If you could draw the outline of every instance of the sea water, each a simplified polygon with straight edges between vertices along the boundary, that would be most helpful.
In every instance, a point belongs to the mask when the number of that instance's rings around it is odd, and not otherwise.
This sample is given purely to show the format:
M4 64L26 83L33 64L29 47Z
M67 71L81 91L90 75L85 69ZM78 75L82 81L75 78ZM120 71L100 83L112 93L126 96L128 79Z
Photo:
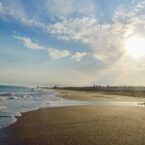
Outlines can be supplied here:
M22 113L43 108L53 107L66 106L81 105L88 104L88 102L86 101L80 101L64 99L60 97L58 97L58 92L57 92L53 90L48 90L50 89L45 90L38 88L31 88L23 87L5 86L1 86L0 84L0 129L6 126L10 125L16 121L16 116L21 116L21 112Z

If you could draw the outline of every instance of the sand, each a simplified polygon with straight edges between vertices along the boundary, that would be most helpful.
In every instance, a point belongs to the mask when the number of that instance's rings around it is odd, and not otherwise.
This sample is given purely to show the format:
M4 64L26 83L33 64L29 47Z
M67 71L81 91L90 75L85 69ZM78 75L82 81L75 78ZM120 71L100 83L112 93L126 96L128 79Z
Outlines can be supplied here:
M96 106L83 106L67 107L51 108L25 113L19 118L17 122L10 126L0 131L0 145L145 145L145 107L135 107L113 106ZM89 99L89 95L84 97L78 93L79 99ZM76 92L71 96L72 92L66 92L62 94L67 97L66 93L73 98L73 96ZM77 93L74 97L76 98Z

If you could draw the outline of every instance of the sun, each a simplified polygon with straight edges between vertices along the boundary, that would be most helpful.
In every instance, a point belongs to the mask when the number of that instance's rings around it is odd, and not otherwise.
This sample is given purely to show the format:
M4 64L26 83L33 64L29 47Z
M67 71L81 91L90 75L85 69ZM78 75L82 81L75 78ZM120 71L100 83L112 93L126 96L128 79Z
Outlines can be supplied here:
M136 36L132 36L128 38L125 43L125 46L127 50L128 55L132 56L134 58L140 58L145 57L145 38L144 37Z

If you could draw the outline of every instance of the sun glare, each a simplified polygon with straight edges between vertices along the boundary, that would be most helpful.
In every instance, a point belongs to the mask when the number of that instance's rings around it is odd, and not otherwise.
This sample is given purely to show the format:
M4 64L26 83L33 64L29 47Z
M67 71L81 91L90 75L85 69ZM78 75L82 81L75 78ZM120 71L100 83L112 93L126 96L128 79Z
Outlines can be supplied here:
M128 55L129 55L135 58L140 58L145 57L145 38L137 36L133 36L131 38L130 36L127 40L126 39L125 46L127 50Z

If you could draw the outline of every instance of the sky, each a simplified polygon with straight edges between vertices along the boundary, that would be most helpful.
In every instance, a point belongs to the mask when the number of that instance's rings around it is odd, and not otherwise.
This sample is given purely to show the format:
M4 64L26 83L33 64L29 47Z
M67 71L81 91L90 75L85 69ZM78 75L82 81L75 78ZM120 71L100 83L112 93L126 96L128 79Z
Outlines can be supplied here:
M145 85L145 5L145 0L65 0L4 0L0 0L0 84L34 85L51 86L55 85L68 86L83 86L96 84L101 85Z

